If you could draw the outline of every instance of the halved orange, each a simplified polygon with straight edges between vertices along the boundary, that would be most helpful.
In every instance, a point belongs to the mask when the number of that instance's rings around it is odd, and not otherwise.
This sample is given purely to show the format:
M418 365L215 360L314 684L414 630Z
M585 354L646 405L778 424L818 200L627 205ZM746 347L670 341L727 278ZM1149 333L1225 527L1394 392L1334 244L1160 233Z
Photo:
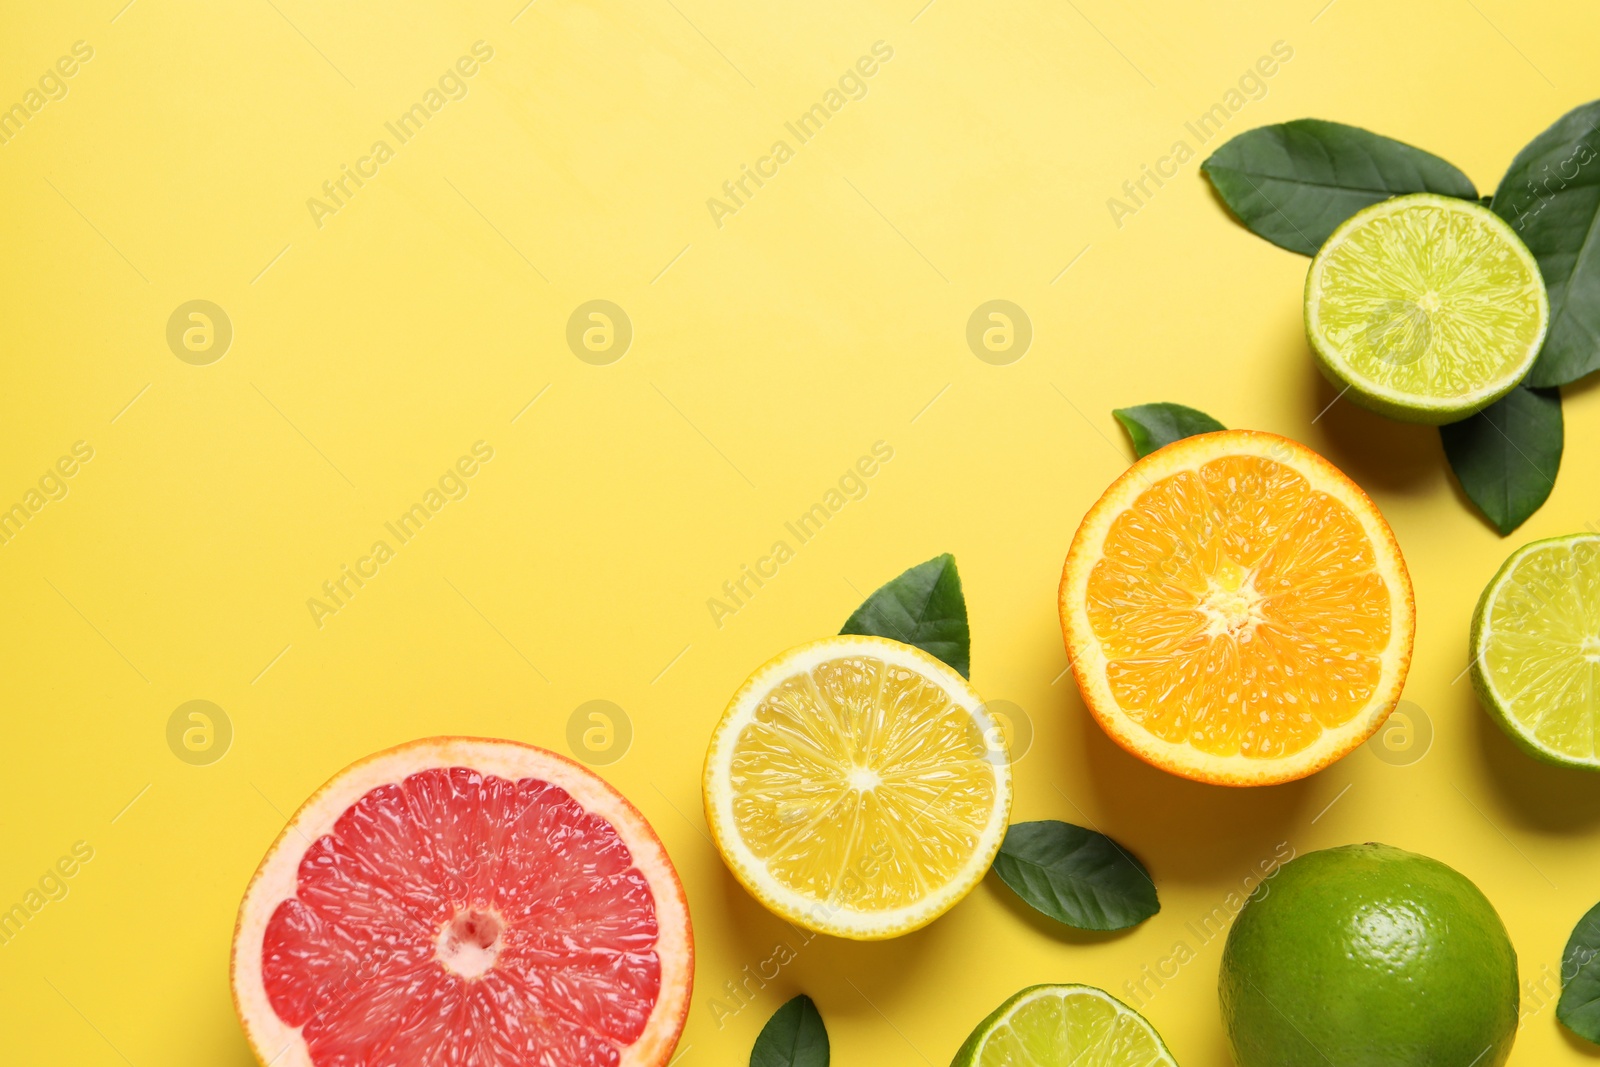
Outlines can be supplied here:
M1295 441L1263 432L1231 430L1184 438L1144 457L1119 478L1085 516L1069 550L1059 591L1060 618L1074 674L1090 712L1113 740L1148 763L1183 777L1225 785L1263 785L1293 780L1322 769L1360 745L1382 724L1400 697L1414 642L1414 603L1410 579L1393 532L1367 495L1324 458Z

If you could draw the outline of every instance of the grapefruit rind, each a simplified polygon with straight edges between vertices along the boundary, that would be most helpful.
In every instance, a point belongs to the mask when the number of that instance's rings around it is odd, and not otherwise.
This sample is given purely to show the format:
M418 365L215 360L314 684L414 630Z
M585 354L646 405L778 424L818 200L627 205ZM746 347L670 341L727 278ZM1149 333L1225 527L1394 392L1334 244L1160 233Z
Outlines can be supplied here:
M553 752L520 742L462 737L438 737L418 740L373 754L340 771L303 803L273 843L250 882L240 908L233 941L230 968L234 1004L250 1046L261 1064L273 1067L315 1067L299 1030L281 1021L271 1004L262 978L262 947L267 925L278 903L296 894L300 859L312 843L330 831L343 813L374 788L425 770L461 767L511 780L534 778L559 786L587 811L606 819L616 830L653 892L658 930L656 950L661 966L660 994L639 1040L621 1050L620 1067L659 1067L669 1062L685 1023L692 990L694 963L693 935L686 899L672 862L648 822L624 796L586 768Z
M913 646L876 636L838 635L796 647L771 660L750 677L735 694L714 731L708 748L703 781L706 818L715 844L733 875L751 895L780 917L814 932L855 940L877 940L896 937L929 924L964 898L987 873L1004 837L1013 798L1009 760L993 760L996 792L989 819L967 864L950 880L913 904L894 909L864 910L829 903L790 889L776 880L740 835L733 812L734 792L729 779L736 741L764 696L782 681L830 660L856 655L870 656L909 670L942 687L949 699L970 714L984 737L1002 737L1004 731L967 680L943 662Z
M1089 711L1108 735L1126 750L1155 767L1197 781L1230 786L1259 786L1296 780L1326 767L1361 745L1382 725L1400 698L1411 657L1414 632L1414 599L1410 579L1393 532L1369 497L1327 460L1298 442L1262 431L1226 430L1180 439L1139 460L1112 484L1084 518L1070 547L1059 589L1058 606L1071 668ZM1103 544L1113 521L1152 484L1226 456L1259 456L1291 467L1313 487L1343 504L1357 518L1374 550L1379 570L1391 590L1390 640L1381 657L1381 680L1364 706L1342 726L1325 731L1317 742L1291 755L1275 759L1206 753L1186 744L1170 742L1149 732L1122 712L1106 680L1108 662L1086 614L1089 573L1103 555Z

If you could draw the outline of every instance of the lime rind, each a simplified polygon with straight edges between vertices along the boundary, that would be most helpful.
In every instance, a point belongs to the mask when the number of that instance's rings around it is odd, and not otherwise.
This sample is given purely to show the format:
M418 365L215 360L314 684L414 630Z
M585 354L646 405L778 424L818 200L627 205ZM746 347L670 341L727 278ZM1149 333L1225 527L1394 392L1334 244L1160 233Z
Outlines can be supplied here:
M1305 325L1310 346L1323 373L1361 405L1402 421L1442 424L1466 418L1507 394L1532 369L1549 327L1549 299L1537 262L1508 223L1487 209L1469 201L1423 193L1393 198L1366 208L1341 224L1321 247L1308 270L1305 291Z
M1225 1038L1239 1067L1505 1067L1518 1033L1519 997L1517 955L1503 921L1486 895L1463 874L1438 860L1370 841L1310 852L1284 862L1241 908L1228 931L1218 972L1218 995Z
M1061 1063L1092 1063L1099 1067L1178 1067L1158 1033L1138 1012L1099 988L1076 984L1043 984L1027 987L1005 1001L976 1027L954 1057L951 1067L1013 1067Z
M1485 589L1474 613L1470 642L1472 682L1482 704L1513 742L1538 760L1569 767L1600 771L1600 535L1586 533L1547 538L1521 547L1508 558Z

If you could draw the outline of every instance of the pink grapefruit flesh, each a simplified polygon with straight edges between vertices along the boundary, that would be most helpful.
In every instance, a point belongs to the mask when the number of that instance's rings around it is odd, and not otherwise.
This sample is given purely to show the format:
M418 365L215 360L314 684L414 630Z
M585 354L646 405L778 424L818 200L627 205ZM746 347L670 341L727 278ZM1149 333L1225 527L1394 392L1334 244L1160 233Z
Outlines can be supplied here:
M244 897L234 944L233 979L236 1004L257 1058L276 1067L645 1067L667 1063L681 1031L692 985L693 937L681 885L660 842L638 811L588 769L541 749L511 742L437 737L379 753L343 771L303 805L270 851Z

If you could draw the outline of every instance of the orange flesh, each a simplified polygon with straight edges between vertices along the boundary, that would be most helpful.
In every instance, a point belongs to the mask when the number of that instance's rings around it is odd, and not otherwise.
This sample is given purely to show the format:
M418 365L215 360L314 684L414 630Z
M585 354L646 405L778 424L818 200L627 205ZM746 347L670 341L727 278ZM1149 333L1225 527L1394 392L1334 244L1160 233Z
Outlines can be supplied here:
M1260 456L1226 456L1155 482L1112 522L1088 580L1086 612L1107 660L1106 679L1123 714L1161 739L1215 755L1273 759L1293 755L1316 743L1322 732L1349 722L1370 700L1382 675L1382 654L1390 640L1392 591L1376 567L1375 552L1362 525L1343 503L1313 488L1294 468Z

